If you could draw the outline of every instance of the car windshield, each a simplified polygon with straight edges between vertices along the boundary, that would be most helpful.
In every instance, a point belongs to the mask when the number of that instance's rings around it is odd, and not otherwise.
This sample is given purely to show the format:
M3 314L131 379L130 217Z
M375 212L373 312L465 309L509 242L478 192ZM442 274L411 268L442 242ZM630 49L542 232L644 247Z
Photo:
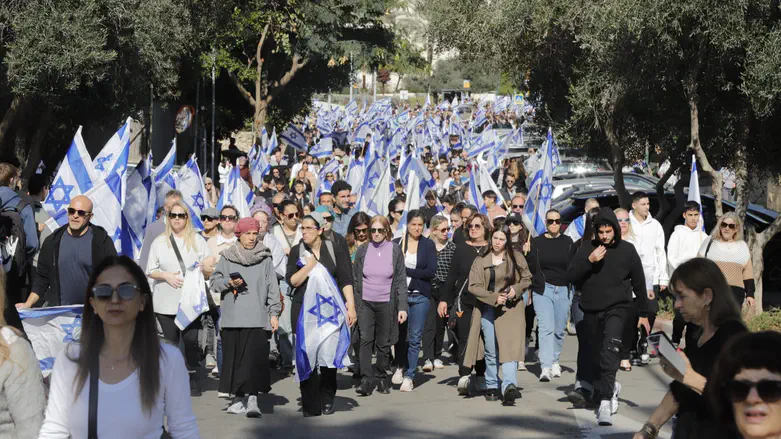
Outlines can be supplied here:
M573 174L583 174L593 172L602 172L611 171L611 169L606 162L597 162L599 163L580 161L569 161L565 160L554 169L554 176Z

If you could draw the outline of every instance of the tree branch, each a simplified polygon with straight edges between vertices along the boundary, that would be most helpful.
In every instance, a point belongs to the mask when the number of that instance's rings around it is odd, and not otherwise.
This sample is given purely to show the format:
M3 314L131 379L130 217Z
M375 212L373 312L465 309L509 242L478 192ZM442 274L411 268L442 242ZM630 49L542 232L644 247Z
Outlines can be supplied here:
M255 107L256 103L255 99L252 96L242 84L239 78L235 74L234 72L228 71L229 78L230 78L234 85L249 104Z
M299 53L295 53L293 57L291 68L285 73L281 79L273 82L266 98L266 105L270 104L275 97L279 95L301 69L307 65L309 61L309 58L301 58Z

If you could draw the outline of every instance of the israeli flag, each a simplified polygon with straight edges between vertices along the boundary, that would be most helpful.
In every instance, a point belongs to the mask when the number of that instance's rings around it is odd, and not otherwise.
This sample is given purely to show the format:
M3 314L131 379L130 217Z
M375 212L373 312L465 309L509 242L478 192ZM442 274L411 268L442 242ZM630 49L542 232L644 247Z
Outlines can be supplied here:
M298 151L307 151L308 147L304 134L298 127L291 123L286 130L282 133L280 137L282 141L286 142L291 147Z
M248 187L241 177L239 167L235 166L232 170L224 187L217 204L217 211L221 211L224 206L231 205L237 209L240 218L249 217L250 213L249 203L247 199L248 195L252 195Z
M279 147L279 145L276 133L275 128L273 128L271 137L269 138L268 145L266 152L267 155L270 155L272 151L278 147Z
M82 127L80 126L77 131L65 157L58 168L48 195L42 206L59 225L64 225L67 221L66 209L73 197L86 193L92 188L98 180L81 134Z
M349 115L355 116L358 112L358 104L355 100L351 100L346 106L345 108L345 112Z
M250 162L250 168L252 181L259 185L260 185L264 176L269 172L271 168L269 159L268 155L264 154L259 149L253 161L252 159Z
M165 198L166 194L171 190L176 189L176 184L174 168L176 161L176 140L174 137L170 150L159 166L153 171L153 177L158 203L162 202ZM159 206L156 205L154 209L156 210Z
M103 181L113 172L124 174L127 168L130 147L131 123L132 119L128 117L126 121L114 135L109 140L93 161L93 165L97 179Z
M496 136L493 128L485 129L480 135L476 137L467 150L468 157L473 158L478 156L484 152L491 151L496 147Z
M351 342L350 337L350 329L347 323L347 310L335 280L323 265L318 263L308 276L307 286L297 323L295 352L296 358L296 371L295 380L299 383L309 378L313 370L323 367L340 369L352 365L348 353ZM304 250L297 264L302 267L310 253Z
M689 187L687 201L696 201L700 206L700 216L698 224L703 231L705 231L704 220L703 222L702 203L700 193L698 177L698 172L696 162L696 156L694 153L692 156L692 162Z
M451 103L451 107L454 108L458 107L459 105L458 97L456 94L453 99Z
M585 225L586 217L587 213L584 214L576 218L567 228L564 233L565 235L570 237L574 242L582 238L585 230Z
M185 202L189 208L189 213L192 220L193 227L199 231L205 229L200 218L201 213L208 207L207 202L207 194L201 173L198 165L196 156L193 154L186 164L180 168L176 178L176 186L181 193Z
M496 194L497 198L496 202L498 205L506 208L506 201L503 196L495 181L491 177L486 167L481 165L479 165L477 170L479 178L480 191L483 193L489 190L493 191ZM487 208L485 212L482 213L487 213Z
M556 145L553 140L550 128L543 148L541 148L542 154L541 162L539 167L534 174L529 192L529 197L525 205L523 219L533 236L537 236L545 233L546 229L545 220L545 216L551 204L551 196L553 192L553 172L555 168L560 162Z
M427 93L425 102L423 108L424 109L429 108L427 107L431 106L431 99L429 94Z
M364 177L362 180L362 185L358 202L358 204L364 212L366 210L369 200L373 197L375 192L382 190L380 184L380 179L384 169L382 161L378 155L373 155L366 168Z
M390 161L388 159L383 171L377 180L370 183L371 189L364 193L363 200L366 200L365 208L363 205L361 210L366 211L371 215L388 215L388 205L391 200L391 196L393 184L390 165Z
M508 153L510 144L515 137L515 133L519 133L520 129L511 134L504 137L496 150L492 154L489 150L484 154L488 157L485 165L489 174L492 173L501 167L504 159Z
M154 189L151 168L152 159L150 154L145 157L127 177L125 201L122 207L123 224L122 243L122 253L136 260L139 256L145 234L145 229L147 225L152 223L155 219L156 193Z
M327 157L333 154L333 139L328 135L319 140L317 144L311 149L310 153L313 157L318 158Z
M477 207L479 212L485 214L487 213L487 209L483 201L482 194L479 189L477 184L479 177L478 164L473 162L470 171L469 185L469 189L470 201Z
M122 252L122 195L123 177L115 173L110 175L106 180L101 182L85 194L93 203L93 214L92 223L105 229L108 234L111 238L118 253Z
M48 377L51 373L56 356L70 343L80 340L83 305L76 305L72 306L64 306L18 310L22 322L23 328L29 339L41 370L44 377Z

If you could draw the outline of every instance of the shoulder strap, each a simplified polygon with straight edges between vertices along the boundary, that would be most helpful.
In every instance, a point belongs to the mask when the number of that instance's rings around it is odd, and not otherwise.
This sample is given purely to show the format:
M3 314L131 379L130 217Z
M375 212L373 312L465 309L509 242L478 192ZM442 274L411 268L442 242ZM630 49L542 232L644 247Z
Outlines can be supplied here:
M169 237L174 251L181 269L181 273L183 277L186 273L186 270L185 265L183 261L183 259L174 238L173 234L172 233Z
M334 249L333 244L330 240L324 240L327 250L334 263L335 267L337 263L337 262Z
M94 360L90 360L91 363L89 377L90 381L89 396L88 427L88 439L98 439L97 432L98 393L99 389L99 361L97 358Z
M704 256L706 258L713 242L713 238L712 237L709 241L707 247L706 245L706 250Z

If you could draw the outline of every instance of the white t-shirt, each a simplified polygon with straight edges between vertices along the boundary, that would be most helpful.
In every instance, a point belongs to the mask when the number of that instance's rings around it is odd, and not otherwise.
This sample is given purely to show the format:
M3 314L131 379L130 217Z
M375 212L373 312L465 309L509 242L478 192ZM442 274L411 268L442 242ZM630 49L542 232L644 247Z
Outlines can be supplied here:
M161 341L160 380L160 390L150 416L143 410L139 387L139 380L137 371L121 382L114 384L99 383L97 432L99 438L126 439L159 439L163 431L164 415L167 419L168 428L173 438L200 438L190 398L189 378L182 354L176 347ZM89 396L90 383L88 378L79 396L74 399L73 381L77 371L77 364L66 357L68 352L72 358L78 358L79 344L71 344L56 357L52 373L49 401L40 434L40 438L86 438L88 430Z
M417 264L417 253L413 254L407 253L405 253L405 267L411 269L415 269ZM411 282L411 277L407 276L407 284L408 288Z
M164 233L154 240L151 248L146 270L147 277L156 271L177 273L182 271L174 250L170 243L168 236ZM155 313L167 315L176 315L182 294L182 288L176 289L163 280L153 280L151 285L153 296L153 302ZM196 234L194 238L195 246L195 251L184 245L183 239L175 238L177 245L182 257L184 265L188 269L196 262L200 263L211 253L204 238Z

